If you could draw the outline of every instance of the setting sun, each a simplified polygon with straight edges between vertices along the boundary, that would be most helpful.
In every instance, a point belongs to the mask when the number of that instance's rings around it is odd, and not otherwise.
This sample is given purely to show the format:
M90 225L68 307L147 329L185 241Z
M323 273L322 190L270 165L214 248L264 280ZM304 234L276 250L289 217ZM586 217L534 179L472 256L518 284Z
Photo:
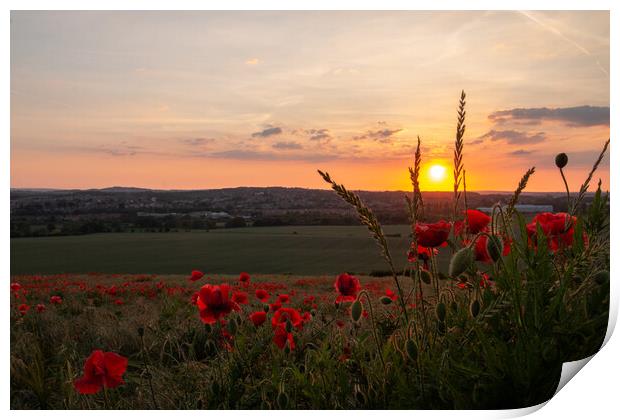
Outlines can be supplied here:
M441 181L445 178L446 174L446 169L444 166L437 164L433 165L429 168L429 173L430 179L437 182Z

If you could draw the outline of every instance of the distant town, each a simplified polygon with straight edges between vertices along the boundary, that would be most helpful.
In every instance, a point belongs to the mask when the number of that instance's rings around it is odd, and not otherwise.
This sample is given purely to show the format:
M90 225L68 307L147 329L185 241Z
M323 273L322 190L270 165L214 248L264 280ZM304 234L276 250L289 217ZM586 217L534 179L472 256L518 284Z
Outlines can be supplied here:
M275 187L246 187L204 190L155 190L135 188L114 187L102 189L76 190L12 189L10 202L11 222L11 237L73 235L108 232L162 232L186 230L203 230L252 226L315 225L354 225L359 223L353 210L330 190ZM408 220L404 191L358 191L359 196L375 212L382 224L406 224ZM523 193L520 199L518 210L525 214L567 210L565 193ZM423 192L424 218L430 221L451 217L453 196L451 192ZM511 192L467 192L468 207L490 212L495 203L506 204L511 198ZM592 198L588 194L586 202Z

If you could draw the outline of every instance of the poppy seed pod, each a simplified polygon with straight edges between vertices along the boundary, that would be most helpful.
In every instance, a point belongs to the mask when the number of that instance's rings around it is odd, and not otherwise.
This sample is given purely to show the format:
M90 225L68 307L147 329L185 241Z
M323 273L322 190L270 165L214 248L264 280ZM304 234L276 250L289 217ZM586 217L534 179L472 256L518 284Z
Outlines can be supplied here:
M435 310L437 318L440 321L444 321L446 316L446 307L445 303L441 302L439 302L436 306Z
M287 394L283 391L280 391L277 397L277 403L279 408L282 409L286 408L288 404L289 399Z
M380 302L385 305L388 305L392 303L393 301L390 297L386 296L384 296L380 298Z
M452 301L450 305L450 307L452 311L452 312L457 313L458 309L458 305L457 305L456 301Z
M408 357L412 360L417 360L418 354L418 349L416 344L415 343L412 339L408 339L406 342L406 350Z
M475 300L471 303L470 308L470 312L472 316L472 317L476 318L480 311L480 302L477 300Z
M430 272L426 270L422 270L420 273L420 277L423 283L424 282L426 284L431 284L431 280L432 280Z
M490 258L496 263L501 257L503 246L502 241L497 235L492 235L487 238L486 245L486 250Z
M449 267L449 277L456 277L466 271L474 261L474 256L473 252L469 247L465 247L456 252L453 256L450 262Z
M356 300L352 305L351 310L351 317L353 321L357 322L360 318L362 314L362 304L360 300Z
M561 153L555 156L555 163L557 167L561 169L565 167L567 165L568 161L568 157L565 153Z

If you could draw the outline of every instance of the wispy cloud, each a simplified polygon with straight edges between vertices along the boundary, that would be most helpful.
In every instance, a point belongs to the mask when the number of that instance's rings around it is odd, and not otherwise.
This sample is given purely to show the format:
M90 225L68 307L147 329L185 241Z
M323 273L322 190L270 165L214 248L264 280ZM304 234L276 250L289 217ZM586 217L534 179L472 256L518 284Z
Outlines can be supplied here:
M281 127L269 127L261 131L252 133L251 137L259 137L263 138L268 137L275 135L281 134L283 130L282 129Z
M532 154L534 152L531 150L519 149L511 152L509 152L509 155L518 156L524 156Z
M392 142L394 135L402 131L404 129L387 129L376 130L368 130L364 135L356 136L352 139L357 140L369 139L383 143L388 143Z
M324 128L320 128L322 129L310 129L305 131L309 135L309 139L313 141L327 141L332 139L331 134L330 134L328 129Z
M544 131L532 134L525 132L513 130L491 130L478 138L478 140L484 140L488 139L492 141L504 141L510 144L533 144L543 142L546 138Z
M303 149L303 147L300 143L292 141L288 142L277 142L271 146L275 149L286 150L298 150Z
M596 106L585 105L576 107L560 108L518 108L494 112L487 117L495 123L505 123L511 121L517 121L526 122L530 124L538 124L544 120L557 121L563 122L570 126L578 126L583 127L601 125L605 125L609 126L610 118L610 108Z
M198 138L182 139L181 142L191 146L197 146L195 147L202 146L215 142L215 139L211 138L206 138L200 137Z

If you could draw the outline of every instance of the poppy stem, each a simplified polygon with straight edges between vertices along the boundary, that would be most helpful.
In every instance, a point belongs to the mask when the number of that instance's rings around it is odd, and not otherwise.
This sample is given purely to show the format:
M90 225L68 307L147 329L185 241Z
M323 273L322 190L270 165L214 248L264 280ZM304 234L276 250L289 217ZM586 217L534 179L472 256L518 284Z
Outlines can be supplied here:
M152 382L152 377L147 360L147 355L146 355L144 338L143 334L140 335L141 341L142 353L144 368L146 372L148 384L149 384L150 392L153 405L155 409L160 410L156 400L155 395L154 388Z
M382 348L381 347L376 329L374 313L372 306L371 299L367 291L363 289L358 295L358 300L360 295L364 294L368 301L372 323L373 334L376 343L377 349L384 371L386 371L386 367L382 352Z
M104 383L103 388L103 395L104 405L104 409L108 410L109 409L109 405L107 388Z
M559 168L562 179L564 183L567 195L567 213L572 214L571 204L569 187L564 173L562 168Z

